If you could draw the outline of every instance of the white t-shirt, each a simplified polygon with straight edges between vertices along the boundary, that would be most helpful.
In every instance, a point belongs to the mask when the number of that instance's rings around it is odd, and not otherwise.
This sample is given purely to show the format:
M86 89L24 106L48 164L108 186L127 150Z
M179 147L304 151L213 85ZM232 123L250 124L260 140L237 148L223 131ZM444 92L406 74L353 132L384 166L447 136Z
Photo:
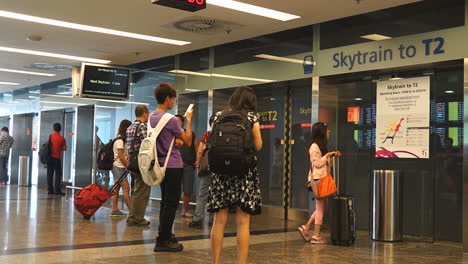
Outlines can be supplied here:
M120 160L118 156L118 151L119 149L124 150L124 154L126 158L125 147L125 145L123 140L122 139L118 139L114 142L113 147L114 157L114 161L113 165L116 167L121 168L125 168L125 167Z

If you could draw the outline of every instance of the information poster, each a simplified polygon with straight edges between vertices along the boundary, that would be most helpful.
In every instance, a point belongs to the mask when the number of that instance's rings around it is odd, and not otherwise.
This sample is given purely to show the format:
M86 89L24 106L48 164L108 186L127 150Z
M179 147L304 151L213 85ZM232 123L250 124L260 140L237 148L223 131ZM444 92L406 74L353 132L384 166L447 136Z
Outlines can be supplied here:
M391 158L429 158L430 106L430 77L419 77L415 78L378 82L377 87L376 139L376 157Z

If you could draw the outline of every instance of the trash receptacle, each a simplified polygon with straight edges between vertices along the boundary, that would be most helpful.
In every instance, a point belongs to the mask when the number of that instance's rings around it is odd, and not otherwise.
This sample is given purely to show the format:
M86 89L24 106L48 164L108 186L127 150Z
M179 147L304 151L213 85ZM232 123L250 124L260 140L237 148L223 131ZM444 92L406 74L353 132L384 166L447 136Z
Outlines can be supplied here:
M401 188L401 182L399 170L374 170L373 178L372 199L372 211L371 238L374 240L391 242L402 241L402 223Z
M19 166L18 185L21 186L28 187L30 186L29 171L29 157L27 156L19 156Z

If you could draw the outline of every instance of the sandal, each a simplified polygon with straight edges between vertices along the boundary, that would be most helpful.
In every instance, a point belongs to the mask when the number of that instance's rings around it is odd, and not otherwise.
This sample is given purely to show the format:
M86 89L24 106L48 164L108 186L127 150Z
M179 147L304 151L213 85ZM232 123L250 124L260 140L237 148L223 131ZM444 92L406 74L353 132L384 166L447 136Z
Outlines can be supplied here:
M310 241L311 244L323 244L327 243L326 239L325 239L320 236L312 236L312 239Z
M301 225L303 226L298 227L298 230L301 235L306 242L309 242L310 240L309 234L309 230L306 229L305 225Z
M192 214L188 213L187 214L183 213L181 216L181 217L186 218L193 218L194 216Z

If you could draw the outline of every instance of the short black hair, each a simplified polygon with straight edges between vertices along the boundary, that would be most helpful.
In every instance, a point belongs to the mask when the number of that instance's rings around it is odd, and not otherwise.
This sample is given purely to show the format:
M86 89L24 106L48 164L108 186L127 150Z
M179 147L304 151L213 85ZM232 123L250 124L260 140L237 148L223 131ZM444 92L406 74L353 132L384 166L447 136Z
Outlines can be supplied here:
M183 115L178 114L174 116L177 117L181 119L182 120L182 124L186 123L185 122L185 119Z
M7 127L3 127L1 131L4 132L5 132L9 133L9 129Z
M167 97L174 98L177 96L177 93L175 88L170 84L166 82L164 82L157 86L154 91L154 95L156 99L158 104L164 104L165 101Z
M62 127L61 128L61 124L59 123L55 123L53 126L53 130L57 132L60 132Z
M135 115L136 117L140 117L144 115L142 114L149 113L149 110L146 105L138 105L137 107L136 105L135 111Z

